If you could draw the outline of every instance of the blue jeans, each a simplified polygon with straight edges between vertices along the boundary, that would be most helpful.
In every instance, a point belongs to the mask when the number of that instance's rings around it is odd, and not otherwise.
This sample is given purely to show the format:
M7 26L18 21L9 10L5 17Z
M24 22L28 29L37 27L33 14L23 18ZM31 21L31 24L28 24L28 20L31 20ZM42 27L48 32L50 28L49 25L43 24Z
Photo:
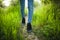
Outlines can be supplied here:
M28 23L31 23L33 12L33 0L28 0ZM25 0L20 0L21 10L22 18L26 17L25 16L24 12L25 6Z

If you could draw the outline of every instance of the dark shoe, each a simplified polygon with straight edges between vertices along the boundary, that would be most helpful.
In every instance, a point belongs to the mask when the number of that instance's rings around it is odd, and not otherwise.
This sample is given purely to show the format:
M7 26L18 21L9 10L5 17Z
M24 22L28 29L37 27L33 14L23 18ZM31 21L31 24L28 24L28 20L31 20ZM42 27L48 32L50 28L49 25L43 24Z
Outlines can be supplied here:
M32 32L32 28L31 23L28 23L27 26L27 32L30 33Z
M25 24L25 18L22 18L22 24Z

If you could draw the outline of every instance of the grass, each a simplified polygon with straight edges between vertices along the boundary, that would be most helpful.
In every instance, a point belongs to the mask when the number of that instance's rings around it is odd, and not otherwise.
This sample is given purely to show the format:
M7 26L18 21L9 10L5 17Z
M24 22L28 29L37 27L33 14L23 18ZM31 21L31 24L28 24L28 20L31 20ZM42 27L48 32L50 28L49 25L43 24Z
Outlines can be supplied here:
M55 20L54 18L54 14L57 12L57 13L56 15L60 13L58 12L57 11L58 9L57 10L56 7L55 6L57 5L48 4L46 5L45 5L40 8L40 6L37 10L36 8L35 15L33 17L33 22L32 20L33 23L32 24L36 26L33 27L35 34L40 38L38 39L47 40L60 40L59 36L60 36L59 34L60 32L58 29L59 27L60 22L59 24L60 20L57 24L58 19ZM54 12L54 9L56 9L56 10ZM57 18L59 18L58 16ZM57 16L55 16L55 17L56 17Z
M11 40L12 39L12 40L17 40L17 33L19 31L19 28L21 24L20 24L21 18L20 18L20 11L19 11L19 7L18 6L11 6L11 7L5 9L2 9L2 8L0 9L2 11L0 12L0 27L1 27L1 30L4 33L4 35L1 33L2 35L1 35L2 37L4 36L6 36L2 39L1 40L5 39L4 40ZM2 35L3 35L3 36ZM21 38L20 38L21 39Z
M59 24L60 21L57 19L59 18L58 15L56 21L54 18L54 14L55 12L59 14L60 12L56 11L54 11L55 8L53 4L46 4L48 5L43 5L43 6L35 9L34 11L32 23L33 27L33 29L35 33L40 39L45 40L59 40L60 39L59 36L60 38L59 32L60 34L60 22ZM23 35L22 34L18 34L20 26L21 26L21 15L19 5L15 6L11 6L7 8L0 8L0 28L1 32L0 30L1 34L0 32L1 38L1 40L16 40L21 39L19 40L24 40ZM19 35L20 35L20 36L19 37Z

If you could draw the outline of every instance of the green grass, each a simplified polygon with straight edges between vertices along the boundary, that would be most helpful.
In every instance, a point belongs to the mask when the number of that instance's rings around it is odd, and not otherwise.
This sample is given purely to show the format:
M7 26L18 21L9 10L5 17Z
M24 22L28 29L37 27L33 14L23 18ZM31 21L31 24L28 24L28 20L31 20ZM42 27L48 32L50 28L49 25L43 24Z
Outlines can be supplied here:
M59 40L60 38L59 39L60 35L60 20L59 19L60 15L59 17L60 11L56 8L59 8L55 5L51 4L46 4L48 5L44 5L35 9L34 12L32 21L33 29L34 32L40 39L45 40ZM18 34L19 30L19 29L21 26L21 15L19 5L15 6L11 6L7 8L0 8L0 31L1 29L0 34L2 39L0 40L16 40L21 39L19 40L24 40L24 39L22 34ZM57 19L54 19L54 15L56 12L57 17L56 15ZM58 10L55 10L56 9Z
M36 9L34 13L36 14L33 16L33 19L32 24L36 26L33 27L35 34L40 38L38 39L47 40L59 40L60 38L59 39L60 35L59 36L60 31L59 28L60 24L60 22L59 24L60 20L59 22L58 19L54 19L55 17L60 18L58 17L57 17L59 13L58 11L57 13L58 8L57 10L58 6L57 8L56 5L50 4L46 4L48 5L45 5L40 8L40 7ZM55 12L57 16L54 17L54 16ZM55 9L56 9L56 10L55 11Z
M19 40L17 39L17 35L21 24L20 21L21 21L21 16L20 15L22 15L20 14L20 11L18 6L13 6L3 9L2 8L0 9L2 11L0 12L0 26L1 28L0 29L1 29L1 31L3 32L3 34L1 33L2 35L1 35L4 38L0 40L11 40L12 39L12 40ZM20 38L21 39L22 37ZM3 36L2 35L3 35Z

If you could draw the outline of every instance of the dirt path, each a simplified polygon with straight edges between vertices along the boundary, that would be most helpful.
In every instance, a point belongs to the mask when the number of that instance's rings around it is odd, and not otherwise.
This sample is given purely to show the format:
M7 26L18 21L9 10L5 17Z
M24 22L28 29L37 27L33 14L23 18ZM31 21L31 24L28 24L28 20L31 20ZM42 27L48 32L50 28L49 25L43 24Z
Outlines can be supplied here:
M31 33L27 33L26 27L25 27L21 30L24 30L22 32L25 39L26 40L39 40L37 36L32 32Z
M39 40L37 36L32 32L31 33L27 33L26 26L25 26L21 28L22 33L25 40ZM27 22L27 17L25 17L26 19L26 24Z

